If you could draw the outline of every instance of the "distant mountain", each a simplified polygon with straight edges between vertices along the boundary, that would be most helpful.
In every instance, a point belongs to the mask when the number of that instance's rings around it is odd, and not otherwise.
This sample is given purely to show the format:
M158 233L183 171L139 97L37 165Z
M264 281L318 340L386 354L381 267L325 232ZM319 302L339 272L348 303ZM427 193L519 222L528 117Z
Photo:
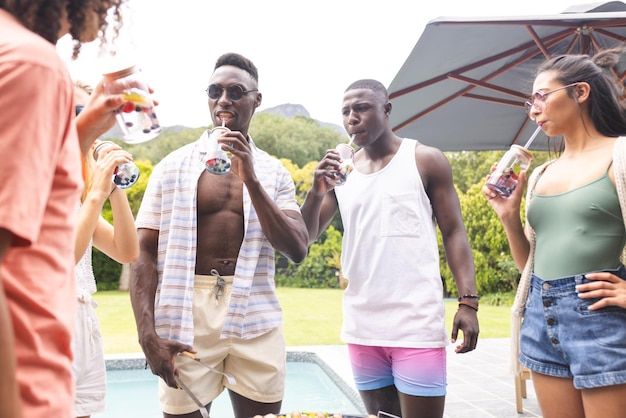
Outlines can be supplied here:
M287 118L292 118L296 116L304 116L308 118L312 118L309 113L303 105L297 104L293 104L287 103L263 110L259 112L264 112L278 115L283 116Z
M303 116L308 118L312 118L309 113L303 105L297 104L292 104L288 103L269 108L258 112L260 113L264 112L282 116L286 118L292 118L296 116ZM343 127L333 123L324 122L314 119L320 126L324 127L328 127L347 137L347 133Z

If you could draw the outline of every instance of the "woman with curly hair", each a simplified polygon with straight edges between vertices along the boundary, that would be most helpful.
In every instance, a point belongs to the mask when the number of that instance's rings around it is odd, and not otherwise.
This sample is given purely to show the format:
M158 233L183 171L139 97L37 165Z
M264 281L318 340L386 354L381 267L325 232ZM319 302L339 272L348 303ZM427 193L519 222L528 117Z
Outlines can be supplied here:
M75 209L83 184L80 151L89 148L95 139L114 124L114 110L122 104L122 97L103 95L102 86L97 87L83 115L75 119L72 79L56 51L55 42L69 32L74 40L74 56L78 55L82 43L92 41L99 37L106 43L107 11L112 8L115 32L119 29L121 0L0 0L0 127L0 155L4 156L0 171L3 182L0 188L0 365L0 416L16 418L72 417L74 398L71 343L77 305L73 272L74 267Z

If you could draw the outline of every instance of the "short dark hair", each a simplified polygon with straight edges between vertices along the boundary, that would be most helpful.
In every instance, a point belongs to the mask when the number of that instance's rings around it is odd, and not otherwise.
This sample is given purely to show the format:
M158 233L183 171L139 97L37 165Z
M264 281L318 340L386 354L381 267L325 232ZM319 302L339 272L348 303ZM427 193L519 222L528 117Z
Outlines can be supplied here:
M354 82L349 85L344 92L351 90L358 89L368 89L382 96L384 100L388 101L389 100L387 88L380 82L376 80L372 79L362 79Z
M220 67L225 65L229 65L237 67L249 73L252 78L258 83L258 71L256 67L253 62L249 59L239 54L230 52L232 53L226 53L220 56L217 60L215 64L214 70L216 70Z

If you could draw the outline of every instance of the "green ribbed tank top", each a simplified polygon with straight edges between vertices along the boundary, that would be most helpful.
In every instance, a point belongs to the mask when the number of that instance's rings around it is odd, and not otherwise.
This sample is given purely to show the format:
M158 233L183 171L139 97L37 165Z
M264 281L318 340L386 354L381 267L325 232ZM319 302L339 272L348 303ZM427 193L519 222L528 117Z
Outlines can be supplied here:
M617 192L607 172L602 177L588 184L562 194L550 195L533 194L530 200L527 215L528 221L536 233L534 273L545 280L554 279L603 269L616 268L620 263L620 256L626 241L626 234Z

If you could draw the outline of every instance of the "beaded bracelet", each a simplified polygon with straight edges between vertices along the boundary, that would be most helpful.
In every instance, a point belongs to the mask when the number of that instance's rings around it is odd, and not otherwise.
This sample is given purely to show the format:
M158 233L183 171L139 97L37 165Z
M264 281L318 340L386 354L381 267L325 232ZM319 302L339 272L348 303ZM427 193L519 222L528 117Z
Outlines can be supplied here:
M475 310L476 311L478 311L478 305L465 300L460 300L459 303L459 308L463 305L467 306Z
M460 301L463 299L480 299L480 296L476 294L465 294L463 295L458 297L458 301Z

